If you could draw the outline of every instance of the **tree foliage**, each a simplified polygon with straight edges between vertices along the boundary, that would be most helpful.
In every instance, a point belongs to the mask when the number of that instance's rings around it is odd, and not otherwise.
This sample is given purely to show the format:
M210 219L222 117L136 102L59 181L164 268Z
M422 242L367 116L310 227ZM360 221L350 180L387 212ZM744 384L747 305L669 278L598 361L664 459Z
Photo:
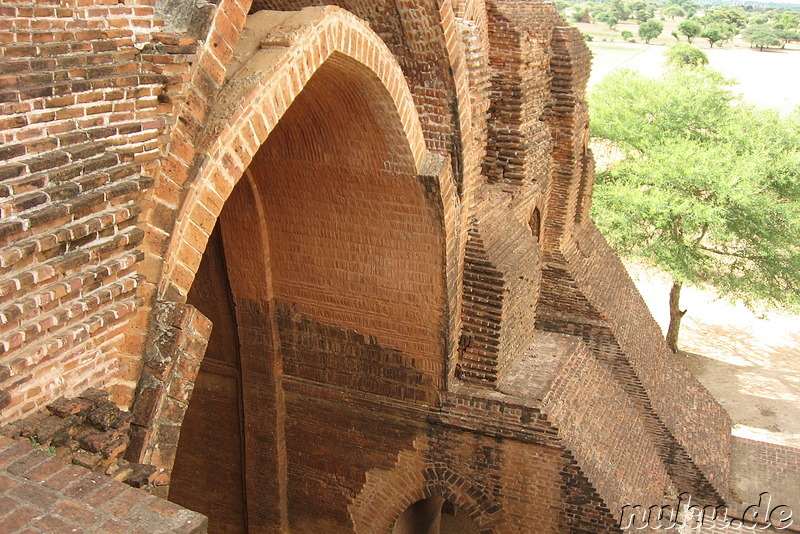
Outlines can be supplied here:
M654 15L651 11L644 9L640 9L642 10L637 10L633 12L634 19L640 23L648 22L646 21L653 19Z
M603 22L608 25L609 29L614 29L619 21L616 17L606 12L602 12L595 15L595 19Z
M702 25L698 22L694 20L685 20L679 23L677 31L682 34L686 36L689 42L691 43L693 38L701 34L703 30Z
M754 25L745 29L742 33L742 37L746 41L762 50L766 47L775 46L780 46L782 42L774 29L767 25Z
M659 36L663 31L664 27L662 23L653 19L651 19L639 24L638 33L641 39L645 41L648 45L651 40Z
M733 32L729 29L717 24L713 24L703 30L701 36L709 41L709 45L713 48L714 44L733 37Z
M601 82L590 97L593 134L616 142L630 155L624 160L598 176L593 207L596 221L614 248L622 255L637 258L671 273L675 297L667 339L676 351L678 327L684 312L679 309L678 298L683 283L710 284L724 295L749 303L760 301L793 307L800 305L800 110L785 119L773 111L759 110L736 102L723 77L710 69L674 69L661 82L622 70Z
M800 13L794 12L782 12L778 17L778 21L785 29L800 28Z
M685 17L686 13L682 7L676 4L672 4L664 8L662 15L671 19L673 19L676 17Z
M699 67L708 65L709 61L708 56L701 50L687 43L679 43L670 47L666 53L667 57L667 62L669 66L680 67Z
M719 24L725 26L730 26L737 29L744 28L747 24L749 18L746 12L739 8L718 7L709 12L703 17L703 21L706 25Z
M775 34L779 40L783 43L782 48L787 44L791 42L795 42L800 41L800 32L791 30L783 29L775 29Z
M609 9L609 13L617 20L626 20L630 18L631 11L627 3L622 0L611 0L611 4Z

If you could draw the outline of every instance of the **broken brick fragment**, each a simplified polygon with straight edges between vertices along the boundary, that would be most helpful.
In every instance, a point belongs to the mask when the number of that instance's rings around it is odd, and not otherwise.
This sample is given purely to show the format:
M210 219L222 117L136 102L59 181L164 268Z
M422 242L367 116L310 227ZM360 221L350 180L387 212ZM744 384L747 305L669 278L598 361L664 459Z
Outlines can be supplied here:
M61 397L52 403L47 405L47 409L54 415L61 417L65 417L71 415L75 415L85 411L93 406L90 400L78 398L72 399L68 399L64 397Z
M122 481L132 487L139 488L152 484L153 479L157 471L157 467L147 464L130 464L127 469L131 470Z
M99 452L118 438L120 434L115 431L110 430L105 432L85 434L79 438L79 442L82 448L90 452L95 453Z

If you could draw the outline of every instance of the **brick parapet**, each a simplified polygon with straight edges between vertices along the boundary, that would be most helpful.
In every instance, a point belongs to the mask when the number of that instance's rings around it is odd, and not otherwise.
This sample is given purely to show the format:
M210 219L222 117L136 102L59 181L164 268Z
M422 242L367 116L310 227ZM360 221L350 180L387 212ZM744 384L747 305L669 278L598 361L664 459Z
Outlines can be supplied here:
M729 448L729 417L709 394L669 352L657 326L619 260L608 247L591 221L583 223L583 232L564 245L565 253L560 263L557 254L551 254L544 270L543 295L537 314L537 328L580 336L600 361L611 369L615 378L635 403L648 431L659 448L659 453L679 491L690 491L696 498L709 502L717 502L728 496ZM715 440L697 440L696 425L711 429Z
M787 525L788 521L784 521L782 532L800 532L800 522L797 517L797 512L800 508L800 486L794 482L800 480L800 448L780 444L733 436L731 440L731 486L736 498L730 504L728 512L729 517L742 518L746 520L747 525L752 525L754 520L759 523L757 529L765 530L765 524L771 519L776 527L781 527L781 520L787 520L787 507L793 515L791 525ZM783 505L783 513L774 511Z
M695 465L701 469L710 482L722 496L727 496L729 479L730 417L708 391L666 347L660 330L621 262L612 251L592 221L583 224L583 232L576 238L577 246L567 253L576 275L587 295L602 308L612 322L615 337L649 394L655 411L685 449ZM703 439L697 432L698 428L704 428ZM603 272L603 283L599 279L599 272ZM598 265L600 261L604 267L601 271ZM580 254L577 247L586 252Z
M562 353L557 371L542 401L542 412L559 431L559 436L614 517L619 521L623 505L635 502L660 502L664 496L672 490L670 477L659 453L658 446L647 434L642 434L641 430L646 424L636 404L614 380L612 372L598 360L579 338L543 334L534 346L535 358L546 358L553 349ZM605 384L601 389L596 384Z

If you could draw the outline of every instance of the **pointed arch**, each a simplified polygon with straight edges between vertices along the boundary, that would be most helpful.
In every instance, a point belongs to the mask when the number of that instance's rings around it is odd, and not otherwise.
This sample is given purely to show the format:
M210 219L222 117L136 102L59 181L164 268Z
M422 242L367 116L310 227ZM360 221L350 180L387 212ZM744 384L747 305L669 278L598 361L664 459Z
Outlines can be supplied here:
M362 65L371 73L372 83L385 89L394 110L386 110L398 118L386 127L395 129L387 134L408 144L416 173L421 172L427 152L419 119L403 74L394 57L379 37L372 32L365 23L346 11L336 7L308 8L293 13L260 12L272 17L271 31L258 40L249 62L241 66L229 79L221 94L230 96L215 106L206 126L208 133L195 149L194 172L185 186L188 192L182 202L164 256L158 288L158 297L179 301L184 300L192 281L207 241L224 203L258 150L314 74L325 62L347 58Z

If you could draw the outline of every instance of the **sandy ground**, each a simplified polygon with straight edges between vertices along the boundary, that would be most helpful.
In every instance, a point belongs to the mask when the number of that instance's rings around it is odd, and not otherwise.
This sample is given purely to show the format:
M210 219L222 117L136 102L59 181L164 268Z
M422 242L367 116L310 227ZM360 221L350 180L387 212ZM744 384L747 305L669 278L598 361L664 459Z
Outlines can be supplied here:
M761 51L747 47L728 45L724 48L713 48L701 47L708 56L710 67L737 81L733 89L743 95L747 102L763 107L772 107L786 113L800 104L800 49L794 48L782 50L772 49ZM593 67L589 87L593 86L609 73L618 68L630 68L650 77L659 77L665 69L667 45L647 45L635 43L595 42L588 43L593 53Z
M688 287L683 290L681 305L688 311L683 320L679 346L684 353L685 362L695 375L730 413L734 424L733 435L792 446L800 447L800 316L772 312L757 315L743 306L717 299L712 291ZM670 284L667 277L633 264L628 266L629 271L658 323L666 330L668 319L668 296Z

